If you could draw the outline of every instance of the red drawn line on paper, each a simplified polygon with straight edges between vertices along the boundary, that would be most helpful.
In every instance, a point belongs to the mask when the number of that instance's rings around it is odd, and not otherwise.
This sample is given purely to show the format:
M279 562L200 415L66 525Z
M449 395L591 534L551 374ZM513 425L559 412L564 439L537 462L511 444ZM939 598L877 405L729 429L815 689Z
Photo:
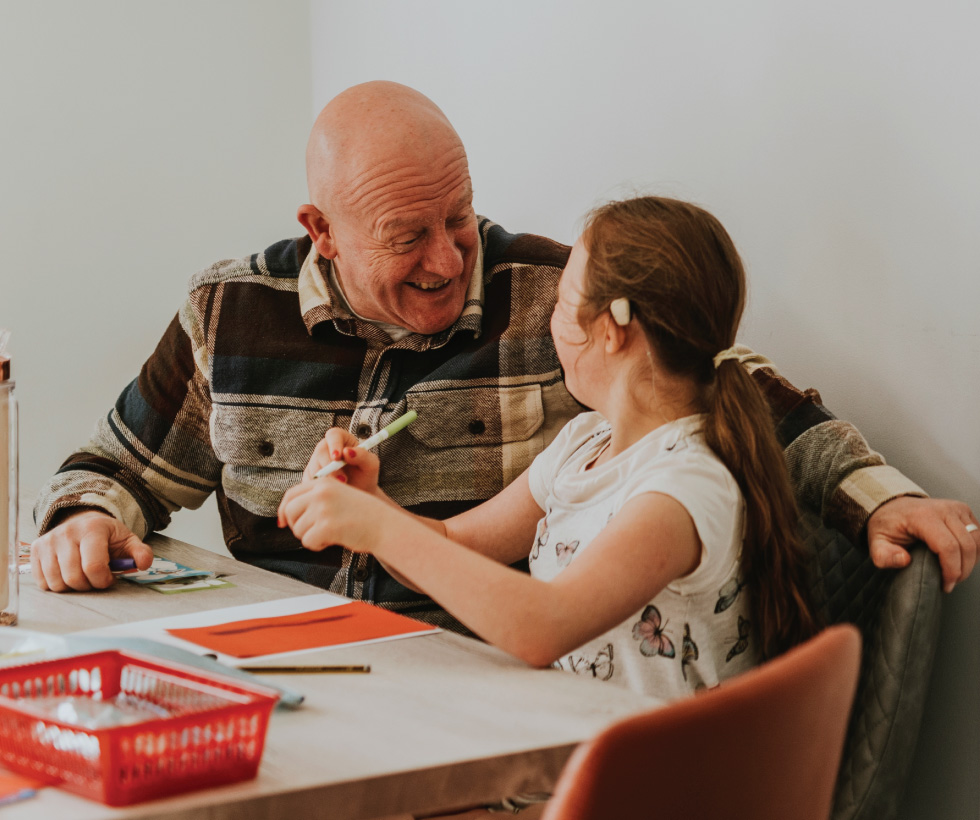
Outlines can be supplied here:
M303 621L295 621L287 623L270 623L244 627L240 627L222 630L209 630L209 634L214 635L230 635L251 632L268 629L282 629L321 623L336 622L349 619L353 616L350 614L343 614L334 616L314 618Z

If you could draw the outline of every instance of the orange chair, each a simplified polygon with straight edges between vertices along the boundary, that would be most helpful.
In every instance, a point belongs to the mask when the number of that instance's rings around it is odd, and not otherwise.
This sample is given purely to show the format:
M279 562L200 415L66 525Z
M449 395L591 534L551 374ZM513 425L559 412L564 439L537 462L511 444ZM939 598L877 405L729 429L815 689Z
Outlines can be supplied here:
M860 667L861 637L853 624L831 626L804 644L714 690L616 723L576 750L563 771L542 820L712 820L738 818L757 820L827 820Z

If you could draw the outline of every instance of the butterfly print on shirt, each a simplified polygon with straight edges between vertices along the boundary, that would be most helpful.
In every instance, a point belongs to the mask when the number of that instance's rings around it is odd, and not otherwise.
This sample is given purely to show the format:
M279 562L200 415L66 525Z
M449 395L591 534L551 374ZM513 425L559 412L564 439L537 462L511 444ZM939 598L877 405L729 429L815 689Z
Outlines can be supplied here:
M613 645L609 642L605 648L598 653L594 661L590 662L583 656L568 655L569 668L577 674L592 674L592 676L601 680L609 680L614 672L613 653Z
M640 620L633 627L633 638L641 641L639 648L642 655L649 657L660 656L668 658L675 658L675 647L670 638L664 634L665 623L661 626L661 614L655 605L648 605L644 610Z
M555 546L558 566L563 568L569 565L575 552L579 546L580 542L578 539L567 544L558 541Z
M749 640L750 628L750 622L739 614L738 619L738 631L739 637L729 651L726 657L726 662L730 662L733 658L742 653L747 649Z
M540 552L540 548L547 545L549 534L545 524L545 528L540 537L537 538L528 559L532 561L538 559Z
M735 601L745 584L737 577L731 579L723 586L719 592L719 597L714 610L715 614L723 612L729 608Z
M682 672L685 682L687 679L687 666L697 660L699 656L699 650L696 643L692 640L689 623L684 623L684 634L682 644L681 664Z

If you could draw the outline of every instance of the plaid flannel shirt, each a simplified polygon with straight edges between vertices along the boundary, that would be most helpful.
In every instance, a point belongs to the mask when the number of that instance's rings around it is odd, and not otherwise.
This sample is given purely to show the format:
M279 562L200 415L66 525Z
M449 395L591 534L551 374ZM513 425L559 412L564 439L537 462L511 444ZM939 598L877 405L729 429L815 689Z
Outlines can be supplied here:
M139 374L98 425L91 441L67 460L39 496L34 517L43 533L58 510L89 505L107 510L141 537L165 527L175 509L198 507L216 491L226 544L236 558L295 576L313 584L449 626L456 625L429 600L398 585L372 558L334 547L316 554L303 549L290 531L277 528L276 513L283 492L299 480L317 442L329 426L345 427L363 439L412 408L419 418L402 433L379 446L381 487L399 504L427 516L448 517L494 495L521 473L581 407L566 390L548 327L559 277L570 248L539 236L510 234L487 219L480 219L481 251L461 316L449 329L431 336L411 334L396 343L381 329L347 313L329 287L326 266L305 238L283 241L252 257L217 263L192 278L188 298ZM800 501L856 540L873 510L892 496L922 492L874 453L854 427L831 416L815 391L800 391L781 378L768 361L744 347L742 358L769 398Z

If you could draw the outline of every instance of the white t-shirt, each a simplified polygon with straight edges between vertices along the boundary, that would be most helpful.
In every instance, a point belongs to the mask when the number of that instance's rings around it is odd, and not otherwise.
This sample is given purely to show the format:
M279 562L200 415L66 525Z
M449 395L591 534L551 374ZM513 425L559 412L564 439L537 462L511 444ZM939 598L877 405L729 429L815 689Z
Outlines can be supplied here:
M701 416L689 416L663 425L605 463L586 471L586 467L610 441L611 425L599 414L591 411L574 418L533 462L529 472L530 489L537 504L547 513L539 523L529 562L532 576L549 582L588 548L593 539L628 501L639 494L655 492L670 496L683 505L692 518L702 543L701 561L693 572L671 583L637 614L554 663L558 668L607 680L669 701L703 687L710 687L759 663L757 641L749 623L748 594L739 577L739 560L743 531L744 500L732 475L705 443L700 432Z

